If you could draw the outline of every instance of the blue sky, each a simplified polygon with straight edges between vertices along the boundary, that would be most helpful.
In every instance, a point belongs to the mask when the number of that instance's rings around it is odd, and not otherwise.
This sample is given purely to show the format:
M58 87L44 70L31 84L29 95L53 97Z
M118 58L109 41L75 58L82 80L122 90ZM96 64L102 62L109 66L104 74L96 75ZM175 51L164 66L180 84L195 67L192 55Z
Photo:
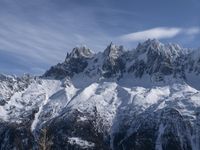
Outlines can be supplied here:
M20 75L24 73L41 74L52 65L56 64L64 60L66 53L71 51L72 48L78 45L86 45L94 51L103 51L111 41L119 45L123 45L128 49L134 48L138 42L142 42L148 38L156 38L165 43L178 43L184 47L195 48L200 47L200 0L112 0L31 0L0 0L0 73Z

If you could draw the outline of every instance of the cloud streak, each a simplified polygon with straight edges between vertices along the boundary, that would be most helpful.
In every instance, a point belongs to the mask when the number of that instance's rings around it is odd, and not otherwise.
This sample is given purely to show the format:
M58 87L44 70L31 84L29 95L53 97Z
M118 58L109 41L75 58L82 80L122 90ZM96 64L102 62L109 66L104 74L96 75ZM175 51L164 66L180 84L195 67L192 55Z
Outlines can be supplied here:
M40 70L45 70L59 62L63 61L65 56L67 52L71 51L71 49L77 45L86 44L93 50L102 50L103 44L111 42L107 39L111 39L103 30L99 29L98 25L95 20L95 16L90 12L94 10L85 10L82 6L78 6L74 8L69 7L68 9L61 10L59 6L52 5L48 0L43 1L45 5L45 9L37 6L40 5L39 1L34 5L30 2L23 3L23 0L16 4L15 1L12 3L5 1L6 10L0 9L0 68L0 73L9 73L28 72L39 74L44 73ZM38 11L32 10L32 6L38 9ZM26 13L19 10L25 10L28 9ZM0 1L0 8L2 3L4 1ZM19 71L13 70L17 67ZM13 61L19 62L14 64ZM7 54L5 59L5 54ZM83 12L85 13L78 13Z
M190 35L195 35L200 33L200 27L191 27L193 28L189 28L185 30L185 34Z
M180 28L172 27L174 28L164 27L158 27L154 28L142 31L132 33L128 34L127 34L120 36L120 39L124 41L139 41L153 38L158 39L165 39L172 38L176 36L181 34L192 35L199 34L200 32L200 28L198 27L193 27L185 29L184 28Z

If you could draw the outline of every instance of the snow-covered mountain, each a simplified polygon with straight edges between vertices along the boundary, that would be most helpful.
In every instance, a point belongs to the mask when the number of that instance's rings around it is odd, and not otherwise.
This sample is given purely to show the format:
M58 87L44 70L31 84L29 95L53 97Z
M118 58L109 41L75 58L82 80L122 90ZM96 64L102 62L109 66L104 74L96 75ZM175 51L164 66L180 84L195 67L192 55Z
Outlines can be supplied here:
M33 77L26 75L21 77L0 75L0 149L61 149L78 150L82 149L109 150L180 150L200 150L200 50L185 49L176 44L163 44L156 40L148 40L143 43L140 43L135 49L128 51L121 46L117 46L112 43L103 51L96 54L86 47L76 47L68 54L63 62L53 66L40 77Z

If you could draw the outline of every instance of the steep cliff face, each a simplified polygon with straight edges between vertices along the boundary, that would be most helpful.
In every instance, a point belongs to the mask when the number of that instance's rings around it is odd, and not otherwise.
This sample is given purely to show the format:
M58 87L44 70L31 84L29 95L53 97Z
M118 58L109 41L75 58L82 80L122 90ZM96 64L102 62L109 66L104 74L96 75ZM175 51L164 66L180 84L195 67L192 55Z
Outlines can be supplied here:
M102 52L96 54L86 47L76 47L66 57L63 63L60 63L52 67L41 77L32 77L27 75L20 77L1 75L0 78L0 149L89 149L120 150L124 149L147 150L199 150L200 146L199 134L200 132L199 119L200 105L200 75L200 55L199 50L191 50L182 48L176 44L163 44L156 40L148 40L143 43L139 44L136 48L130 51L126 51L122 46L117 46L112 43Z

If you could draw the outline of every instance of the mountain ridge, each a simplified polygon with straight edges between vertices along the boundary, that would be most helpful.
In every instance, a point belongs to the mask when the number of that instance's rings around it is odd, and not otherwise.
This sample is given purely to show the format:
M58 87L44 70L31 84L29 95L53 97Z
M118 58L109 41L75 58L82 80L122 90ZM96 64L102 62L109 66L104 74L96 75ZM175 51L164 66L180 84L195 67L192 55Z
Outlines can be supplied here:
M139 150L198 150L200 146L199 138L200 90L199 82L200 80L200 56L198 51L190 51L175 44L163 44L156 40L149 40L140 44L133 50L127 51L121 46L116 46L112 43L102 52L95 54L84 46L80 48L76 47L66 57L65 61L52 67L40 77L32 77L28 75L21 77L0 75L0 149L42 149L42 145L48 149L101 150L99 149L110 150L134 149Z
M64 62L50 68L42 77L48 77L63 78L66 76L73 77L74 74L85 73L87 75L92 72L92 75L96 75L100 77L110 78L118 76L118 80L123 74L130 73L134 73L134 77L141 78L145 74L152 76L159 76L159 74L162 74L160 78L162 79L165 76L171 75L175 78L186 78L186 74L193 72L196 76L200 71L199 63L200 55L198 50L193 50L182 48L177 44L163 44L155 39L151 40L149 39L143 43L139 43L137 47L130 51L124 49L123 46L117 46L112 43L102 52L97 53L97 54L90 52L91 56L90 57L70 58L70 53L67 57L68 61L65 60ZM72 65L81 70L74 69L67 65ZM80 47L80 50L86 48L89 52L90 50L85 47ZM56 74L56 71L59 71L58 76L54 76L53 74Z

